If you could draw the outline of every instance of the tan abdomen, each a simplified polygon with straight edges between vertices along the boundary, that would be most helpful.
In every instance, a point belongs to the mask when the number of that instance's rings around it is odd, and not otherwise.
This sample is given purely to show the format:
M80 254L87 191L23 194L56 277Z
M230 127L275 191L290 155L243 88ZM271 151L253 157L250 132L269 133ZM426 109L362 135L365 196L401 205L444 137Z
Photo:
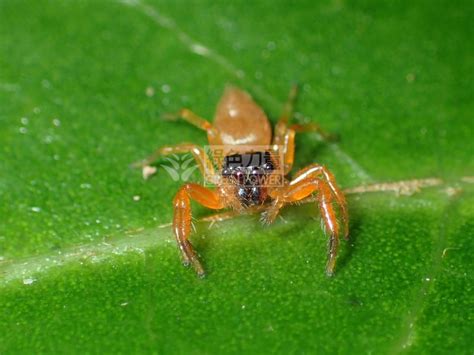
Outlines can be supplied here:
M213 125L220 133L222 144L227 145L269 145L271 141L272 133L271 127L265 114L262 110L253 100L249 94L234 87L227 87L217 107Z

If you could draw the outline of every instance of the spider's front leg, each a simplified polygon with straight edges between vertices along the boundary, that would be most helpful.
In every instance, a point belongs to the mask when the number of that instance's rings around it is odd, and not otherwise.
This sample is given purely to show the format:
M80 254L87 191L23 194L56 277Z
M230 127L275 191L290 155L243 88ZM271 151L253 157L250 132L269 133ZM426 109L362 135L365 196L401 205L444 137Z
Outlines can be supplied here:
M203 267L198 259L197 254L189 240L191 229L191 221L192 217L191 210L191 199L206 207L213 209L221 209L225 207L220 196L217 192L204 187L198 184L193 183L189 183L182 186L177 193L173 202L174 209L173 230L175 236L185 265L192 265L199 277L203 277L205 274Z
M299 201L309 196L314 193L317 193L317 200L324 225L325 232L329 235L329 241L328 260L326 268L326 272L329 276L333 275L339 246L339 239L342 227L343 231L343 235L347 238L349 230L348 227L348 213L345 198L342 192L338 187L333 176L327 169L320 165L314 164L298 172L293 180L287 185L281 188L276 188L270 191L270 195L274 202L262 216L262 221L267 224L272 223L277 216L281 208L286 204ZM339 208L342 221L342 226L339 225L338 215L333 205L335 201Z

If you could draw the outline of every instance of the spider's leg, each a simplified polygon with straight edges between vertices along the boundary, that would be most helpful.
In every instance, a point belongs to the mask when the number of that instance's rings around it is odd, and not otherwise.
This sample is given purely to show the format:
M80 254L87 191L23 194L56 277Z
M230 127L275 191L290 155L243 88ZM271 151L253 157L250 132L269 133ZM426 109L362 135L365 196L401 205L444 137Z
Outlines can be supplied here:
M275 127L275 132L273 140L273 145L283 156L283 169L286 176L291 170L294 162L295 140L295 134L301 132L317 132L324 138L328 138L331 136L324 131L323 131L320 126L315 123L301 124L290 124L293 113L298 91L298 87L294 84L290 91L288 99L284 106L283 111Z
M288 98L284 106L278 122L277 125L283 125L287 126L293 115L294 109L295 106L298 93L298 86L297 84L293 84L290 89L290 91L288 95Z
M339 227L335 211L332 204L333 200L330 189L326 181L320 180L318 185L319 189L318 199L321 216L324 223L326 232L329 236L329 240L328 261L326 267L326 272L328 276L333 276L339 245Z
M333 194L340 209L342 222L344 227L344 235L346 239L348 237L349 229L349 222L347 205L345 197L342 191L338 186L334 176L328 169L321 165L317 164L312 164L300 170L295 174L294 179L290 183L290 185L296 184L300 181L309 177L314 176L326 181L332 193Z
M184 265L192 265L199 277L205 276L205 272L189 239L191 231L191 221L192 217L191 208L191 199L206 207L213 209L223 209L225 206L217 192L204 187L198 184L190 183L182 186L178 191L173 201L174 210L173 227L173 231L183 258Z
M320 134L323 139L328 140L333 140L337 139L337 136L330 133L321 128L321 126L316 123L306 123L304 124L293 124L289 126L289 128L297 133L311 132L315 132Z
M273 200L273 204L269 208L262 217L264 223L270 223L275 219L278 214L280 209L286 204L302 200L312 194L317 192L317 200L325 231L329 236L329 242L328 261L326 271L328 275L332 275L334 271L339 244L340 229L336 212L333 205L333 201L339 205L346 236L348 232L348 217L346 204L344 196L336 184L333 176L328 170L321 166L314 164L298 172L293 180L287 185L279 189L274 189L271 196Z
M215 173L214 166L203 148L191 143L183 143L178 145L164 146L160 148L143 160L132 164L132 167L137 167L142 168L144 178L146 179L151 175L146 171L149 171L150 165L160 157L173 154L191 153L196 161L200 170L206 181L211 182L215 182Z
M296 100L298 91L298 87L294 84L290 90L288 99L284 106L283 111L275 127L275 132L272 144L273 144L275 150L279 150L283 155L283 166L285 175L291 171L294 162L295 140L295 134L302 132L317 132L325 139L332 139L334 137L326 132L316 123L300 124L289 124L293 115Z
M283 111L275 127L275 132L272 144L276 149L278 149L283 156L283 170L285 175L290 172L293 165L295 144L294 143L295 131L287 126L292 117L298 89L297 85L293 85L291 88L288 99L284 106Z
M322 166L322 172L325 180L332 193L333 194L340 209L342 222L343 222L344 233L344 237L348 240L349 232L349 220L347 204L344 193L341 190L337 184L334 176L329 170Z
M212 145L220 145L221 143L220 139L219 132L210 122L196 114L190 110L186 108L182 108L178 113L174 114L166 114L165 119L173 120L180 118L193 125L207 132L209 144Z
M284 205L304 199L313 193L317 190L317 181L311 178L299 181L295 184L291 184L280 187L273 188L269 192L273 202L262 215L261 220L263 224L272 224L278 215L280 210Z

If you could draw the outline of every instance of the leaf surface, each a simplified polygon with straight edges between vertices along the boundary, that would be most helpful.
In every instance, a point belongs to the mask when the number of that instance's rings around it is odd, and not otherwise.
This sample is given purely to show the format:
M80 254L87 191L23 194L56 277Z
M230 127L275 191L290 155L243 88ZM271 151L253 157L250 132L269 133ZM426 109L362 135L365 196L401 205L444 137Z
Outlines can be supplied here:
M114 353L137 352L170 353L448 353L472 353L474 171L471 3L467 2L409 2L347 1L252 2L178 1L66 2L38 0L0 2L0 268L0 353ZM292 82L301 82L296 120L316 122L341 140L327 143L314 134L301 134L297 139L296 170L316 161L330 168L343 188L362 186L364 191L348 193L352 238L343 244L334 278L324 275L327 241L321 230L316 207L311 204L287 207L273 226L262 228L256 216L242 216L216 223L198 221L210 213L195 205L196 229L193 239L209 275L203 281L181 266L169 224L172 218L171 200L179 186L159 163L157 175L146 182L128 166L163 145L187 142L206 144L205 134L183 122L169 122L160 118L185 106L210 119L226 84L231 83L250 92L275 123ZM396 182L400 192L367 192L368 185ZM406 188L434 177L435 185L405 196ZM196 171L190 180L200 181Z

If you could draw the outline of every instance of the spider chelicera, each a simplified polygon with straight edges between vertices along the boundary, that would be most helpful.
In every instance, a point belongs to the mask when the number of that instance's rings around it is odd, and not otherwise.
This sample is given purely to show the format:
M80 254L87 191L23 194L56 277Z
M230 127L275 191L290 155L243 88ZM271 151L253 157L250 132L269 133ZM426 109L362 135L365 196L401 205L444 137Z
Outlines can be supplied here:
M150 165L160 156L179 153L192 153L206 182L215 185L215 190L196 183L186 183L178 191L173 201L174 212L173 230L185 265L192 265L199 276L204 276L205 272L189 239L191 232L191 199L208 208L216 210L232 208L236 215L248 210L263 211L261 218L262 223L269 224L273 222L284 205L299 201L316 194L316 201L320 211L323 229L329 237L328 258L326 269L327 276L333 275L339 246L340 234L348 238L348 212L344 195L338 186L332 173L322 165L312 164L294 174L291 180L286 177L293 167L295 144L295 133L302 132L321 131L317 124L290 124L294 104L298 87L293 86L282 114L275 127L272 140L272 130L268 119L263 111L253 100L249 94L234 87L227 87L217 107L213 124L187 109L182 109L176 116L206 131L210 148L220 147L223 159L209 156L205 149L197 145L189 143L161 147L145 160L135 164L143 169L143 175L145 179L157 170ZM250 152L238 148L253 146ZM257 152L258 162L253 159Z

